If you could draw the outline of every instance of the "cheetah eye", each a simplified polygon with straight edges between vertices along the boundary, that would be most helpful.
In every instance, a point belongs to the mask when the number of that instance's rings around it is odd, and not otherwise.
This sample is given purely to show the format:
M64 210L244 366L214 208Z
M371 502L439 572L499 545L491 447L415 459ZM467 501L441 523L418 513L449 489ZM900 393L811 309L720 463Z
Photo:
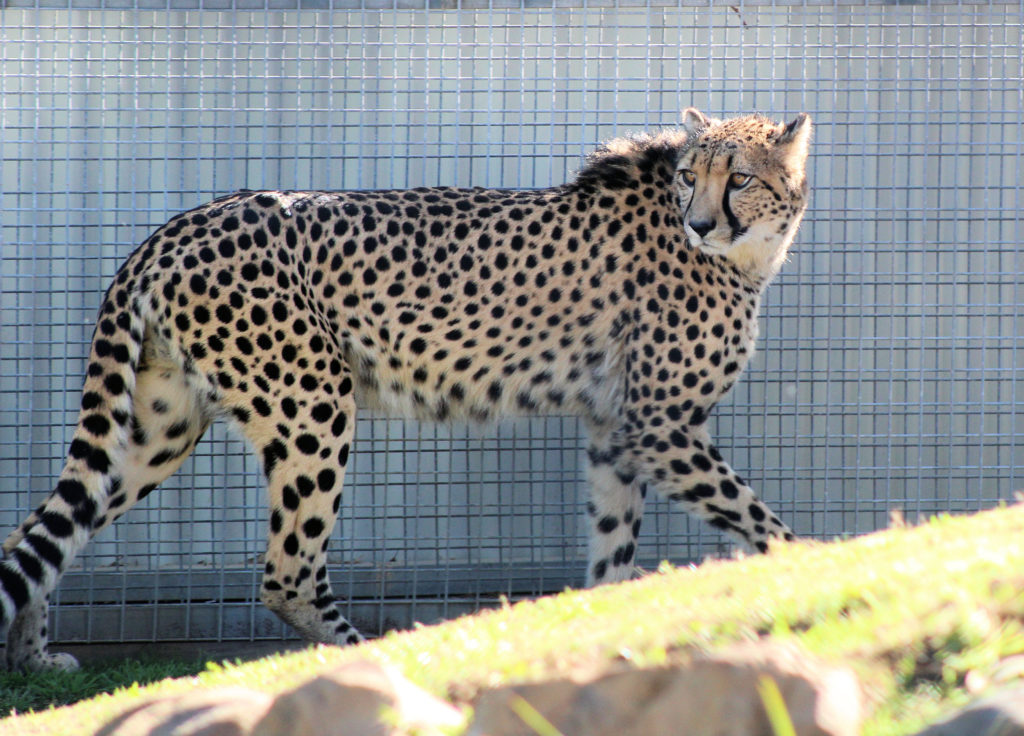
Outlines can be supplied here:
M733 189L741 189L747 186L754 178L750 175L739 173L732 173L729 178L729 186Z
M691 187L695 184L697 176L692 170L687 169L683 169L678 172L680 177L686 185Z

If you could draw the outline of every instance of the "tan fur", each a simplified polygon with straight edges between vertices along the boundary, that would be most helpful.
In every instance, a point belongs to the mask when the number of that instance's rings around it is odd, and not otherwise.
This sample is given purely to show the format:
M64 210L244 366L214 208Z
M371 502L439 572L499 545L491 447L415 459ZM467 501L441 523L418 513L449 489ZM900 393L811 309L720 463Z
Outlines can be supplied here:
M591 539L587 583L621 580L632 574L644 495L649 488L756 550L792 534L721 457L704 424L715 405L730 390L754 350L760 294L783 260L806 205L805 163L810 124L804 115L786 127L755 116L718 122L690 109L680 129L615 140L598 150L571 183L535 191L436 188L377 192L240 192L179 215L155 232L121 267L101 306L74 440L55 492L6 540L0 570L0 628L9 627L7 661L12 669L68 668L70 658L46 652L46 599L68 563L95 532L126 512L181 464L214 418L226 418L248 439L267 476L269 533L260 599L308 641L350 644L362 639L340 613L327 578L326 556L360 409L373 408L430 420L489 420L509 414L572 414L587 425ZM746 186L730 188L729 179L738 173Z

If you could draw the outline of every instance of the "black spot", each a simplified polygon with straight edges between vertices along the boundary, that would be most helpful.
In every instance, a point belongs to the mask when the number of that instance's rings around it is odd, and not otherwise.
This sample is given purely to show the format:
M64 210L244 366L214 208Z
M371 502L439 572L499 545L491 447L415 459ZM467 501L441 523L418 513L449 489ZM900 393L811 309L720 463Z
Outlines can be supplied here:
M311 411L311 415L316 422L320 423L324 423L330 420L333 414L333 409L331 405L326 403L320 403L315 405Z
M320 444L316 437L308 433L297 436L295 443L297 448L303 453L309 455L315 454L319 450Z
M729 499L733 499L737 498L739 494L739 490L735 484L727 479L721 482L720 485L721 490L724 496Z
M95 392L85 392L82 397L81 404L81 408L84 410L90 410L98 407L103 403L103 399L101 395Z
M670 467L676 474L687 475L692 472L691 466L683 461L678 459L673 459L670 463Z
M311 538L317 538L323 533L325 526L322 520L317 517L312 517L302 524L302 530L306 537Z
M285 539L283 546L284 552L290 556L294 556L298 553L299 547L298 537L293 533L290 533Z
M636 548L634 542L628 542L623 549L622 560L622 564L629 564L632 560L634 556Z
M188 420L182 420L170 426L165 433L166 439L175 439L183 435L190 427Z
M336 480L336 475L334 471L330 469L322 469L317 476L317 483L321 492L328 492L334 487Z
M82 459L88 457L93 448L89 443L81 439L75 439L70 443L69 450L69 456L75 459Z
M153 468L166 463L176 458L178 454L173 450L167 449L158 453L151 458L148 464Z
M127 346L122 344L113 345L112 354L113 358L119 363L124 364L130 362L130 352Z
M270 519L270 531L276 534L281 531L283 524L283 519L279 510L276 509L272 511ZM271 564L268 561L268 568Z
M705 472L711 471L712 464L708 458L702 454L698 453L692 456L691 461L696 467Z
M99 448L94 448L87 460L87 464L90 469L101 473L105 473L109 470L110 462L109 457L106 452Z
M716 494L714 487L708 484L697 484L692 490L693 495L699 498L713 498Z
M215 311L218 320L223 324L228 325L233 321L234 317L232 310L229 306L222 304L217 307Z
M125 388L125 383L122 377L117 374L109 374L104 380L104 385L110 394L116 396L124 392Z
M302 376L300 383L301 387L306 391L310 393L316 391L319 387L319 382L314 375L307 374Z
M618 527L619 521L616 517L610 516L606 516L598 521L597 526L598 530L606 534L610 533Z
M331 428L333 436L338 437L344 433L347 425L347 415L340 411L334 418Z
M278 461L288 458L287 448L278 439L274 439L264 447L263 452L265 475L269 478Z
M296 483L300 496L307 498L312 494L315 488L315 484L312 479L305 475L299 475L296 479Z
M202 305L199 305L194 308L193 314L196 321L201 324L207 324L210 320L210 312L208 308Z

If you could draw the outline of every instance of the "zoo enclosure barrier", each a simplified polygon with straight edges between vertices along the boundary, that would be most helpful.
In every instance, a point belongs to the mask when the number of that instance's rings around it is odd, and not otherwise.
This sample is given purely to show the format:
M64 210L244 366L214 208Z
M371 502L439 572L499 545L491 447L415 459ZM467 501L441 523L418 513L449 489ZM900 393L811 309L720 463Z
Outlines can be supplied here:
M1023 422L1020 323L1024 286L1021 237L1022 103L1024 5L1017 3L746 2L735 4L641 1L295 2L291 0L9 0L0 14L0 486L0 523L9 530L50 491L68 447L96 308L116 267L151 230L177 212L238 188L383 188L433 185L541 187L565 181L598 142L626 132L675 124L687 105L721 116L758 110L782 120L807 110L816 124L811 166L812 204L790 258L765 300L758 354L728 401L717 408L710 427L734 466L800 534L822 539L885 527L891 509L917 516L990 507L1018 491ZM581 583L584 570L580 425L566 417L508 421L493 429L439 426L363 415L330 558L335 591L349 600L346 614L371 633ZM50 634L63 641L250 640L290 635L257 601L266 515L259 469L238 440L216 425L179 474L91 545L55 594ZM719 534L650 499L640 542L641 566L696 560L728 550Z

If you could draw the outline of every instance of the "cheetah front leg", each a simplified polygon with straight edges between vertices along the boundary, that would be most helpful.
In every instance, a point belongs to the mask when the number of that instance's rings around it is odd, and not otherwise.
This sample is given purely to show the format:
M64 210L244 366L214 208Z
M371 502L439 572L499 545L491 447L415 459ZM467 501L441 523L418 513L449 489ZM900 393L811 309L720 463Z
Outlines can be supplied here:
M795 539L790 529L758 498L753 490L732 470L712 443L705 427L672 427L667 424L653 430L638 447L634 447L627 455L633 458L639 474L650 479L658 494L677 504L690 514L711 524L750 549L766 552L771 538Z
M616 468L617 451L610 445L598 439L592 442L588 450L588 465L587 472L590 494L587 510L590 524L587 586L627 580L633 576L636 541L641 525L645 488L637 479L633 472Z

